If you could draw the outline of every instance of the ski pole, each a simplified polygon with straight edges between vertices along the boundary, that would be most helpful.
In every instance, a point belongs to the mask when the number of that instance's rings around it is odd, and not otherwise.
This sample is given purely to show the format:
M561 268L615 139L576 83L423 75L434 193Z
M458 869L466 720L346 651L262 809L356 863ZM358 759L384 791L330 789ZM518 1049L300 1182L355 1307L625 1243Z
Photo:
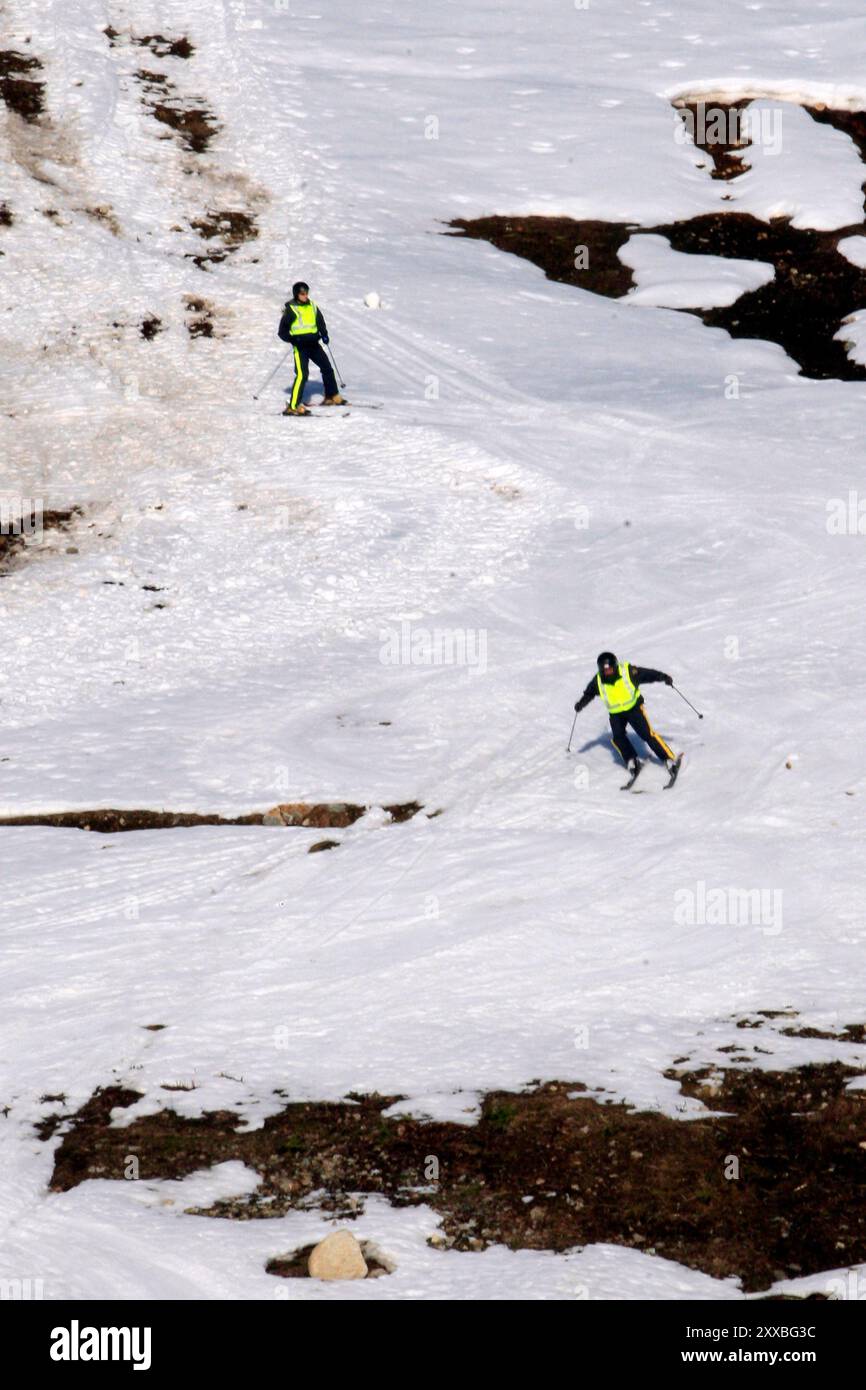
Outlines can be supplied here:
M253 399L257 400L262 392L283 365L292 349L290 347L284 356L273 370L268 376L260 388L258 392L253 395Z
M576 724L577 715L577 711L575 711L574 719L569 737L566 753L570 753L571 749L571 743L574 731Z
M684 700L697 715L699 719L703 719L703 714L699 712L696 708L672 682L672 687Z
M333 353L328 343L327 349L336 374L339 382L340 387L345 387L346 385L345 381L343 380L335 359Z

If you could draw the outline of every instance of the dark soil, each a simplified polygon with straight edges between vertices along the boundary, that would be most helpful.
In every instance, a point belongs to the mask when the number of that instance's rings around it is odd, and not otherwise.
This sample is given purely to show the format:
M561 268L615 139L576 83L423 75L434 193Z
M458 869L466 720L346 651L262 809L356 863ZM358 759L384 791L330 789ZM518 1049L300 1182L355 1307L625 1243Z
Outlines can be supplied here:
M0 226L11 226L13 223L13 215L7 204L4 202L0 204Z
M174 40L158 34L139 36L130 33L126 36L129 43L148 48L157 56L163 58L170 56L185 59L191 58L196 49L185 35ZM107 38L111 47L117 46L117 41L125 36L109 24L102 31Z
M180 136L186 148L195 153L203 153L214 136L218 133L219 127L212 113L203 107L185 107L160 102L149 106L156 119L166 125Z
M244 211L236 210L209 211L201 217L191 221L191 225L203 239L219 238L227 245L235 246L258 237L259 233L254 217Z
M213 315L214 311L213 304L198 296L187 295L185 300L188 313L197 315L196 317L187 319L187 331L191 337L203 337L212 338L214 334Z
M764 222L747 214L731 213L708 214L671 224L653 226L562 218L498 216L451 220L458 233L487 241L505 251L522 256L543 269L548 277L610 298L622 298L634 285L632 273L618 258L619 249L630 235L662 234L678 252L768 262L776 271L771 283L742 295L733 305L705 310L685 309L675 311L694 314L708 326L723 328L734 338L764 339L778 343L800 367L803 376L818 379L865 380L866 367L848 358L844 341L834 337L850 314L866 306L866 271L852 264L837 248L841 238L866 233L866 221L830 231L794 229L787 217ZM811 116L849 134L866 162L866 113L806 107ZM713 177L732 179L746 169L736 151L746 143L739 137L732 142L700 146L714 161ZM682 109L694 115L700 105L696 103ZM738 113L747 102L728 108ZM734 120L734 135L739 133L739 120Z
M733 305L705 310L677 310L698 316L707 326L724 328L732 337L765 339L779 343L807 377L866 380L866 368L849 359L843 342L834 338L847 315L866 305L866 272L851 263L837 248L839 239L866 231L859 225L827 232L793 229L788 218L772 219L768 224L747 214L708 214L681 222L650 227L544 217L456 219L449 225L538 264L549 277L607 297L621 298L634 284L631 270L618 260L617 251L631 235L661 234L680 252L770 262L776 273L771 283L742 295ZM588 247L587 266L575 267L576 249Z
M707 1098L717 1114L686 1122L598 1101L579 1083L549 1083L523 1093L494 1092L485 1097L477 1126L382 1116L397 1097L355 1097L357 1104L291 1103L256 1130L239 1130L240 1117L227 1110L188 1120L168 1110L115 1130L107 1122L112 1107L132 1105L138 1093L115 1088L98 1092L69 1120L56 1154L51 1189L63 1192L92 1177L121 1180L128 1155L138 1156L142 1178L176 1178L233 1158L256 1169L262 1185L253 1195L218 1202L196 1214L245 1220L278 1215L313 1204L343 1217L358 1213L354 1194L381 1193L397 1206L427 1203L440 1215L444 1233L434 1245L474 1251L492 1244L559 1251L603 1241L660 1255L719 1278L738 1276L747 1292L766 1289L777 1278L799 1276L866 1261L866 1092L844 1091L856 1069L837 1063L785 1072L725 1071L712 1089L701 1071L679 1077L683 1094ZM735 1157L740 1176L725 1177Z
M212 210L189 223L204 241L219 239L219 247L198 254L188 253L187 258L191 259L198 268L205 269L208 264L220 263L245 243L258 237L259 230L252 215L240 210Z
M22 76L27 73L42 69L42 64L37 58L9 50L1 50L0 55L0 96L9 110L16 113L29 123L34 123L44 110L44 83Z
M132 42L140 46L148 47L157 57L163 58L170 56L185 59L191 58L196 49L187 38L171 39L159 34L138 37L132 36Z
M745 99L735 103L705 102L682 103L678 110L689 115L683 118L691 132L696 146L712 159L714 167L710 176L715 179L730 180L747 171L751 166L745 164L739 150L746 148L752 143L744 135L741 128L741 115L752 99ZM726 128L734 138L728 142L714 138L708 141L700 138L701 134L716 133L712 123L712 115L715 111L723 113ZM706 116L710 111L709 124Z
M216 814L183 813L131 809L100 809L1 817L0 827L44 825L55 828L75 828L104 834L156 829L170 829L207 825L231 826L246 825L284 825L308 828L346 828L366 813L367 807L348 803L292 803L280 808L284 814L281 819L271 818L272 812L257 812L235 817L223 817ZM384 807L393 822L406 821L421 808L420 804L414 802L403 805Z
M141 69L135 73L136 79L152 90L159 91L165 95L173 85L168 79L166 74L149 70Z
M617 252L632 234L641 230L638 224L537 216L519 217L489 216L475 219L454 218L448 225L469 237L485 240L503 251L520 256L541 267L550 279L571 284L610 298L621 298L634 286L632 271L619 260ZM579 269L575 262L584 247L586 266Z
M26 530L19 534L6 534L0 531L0 578L9 571L5 562L26 549L27 535ZM75 507L65 510L43 510L41 518L42 530L66 530L75 518L83 514L81 508ZM38 520L38 513L30 513L29 525L34 526Z
M162 330L162 322L157 316L151 316L142 320L140 327L140 334L143 339L150 341Z
M788 1027L778 1030L784 1035L812 1039L818 1039L838 1041L855 1044L863 1044L866 1040L866 1024L846 1024L841 1033L821 1030L813 1027Z

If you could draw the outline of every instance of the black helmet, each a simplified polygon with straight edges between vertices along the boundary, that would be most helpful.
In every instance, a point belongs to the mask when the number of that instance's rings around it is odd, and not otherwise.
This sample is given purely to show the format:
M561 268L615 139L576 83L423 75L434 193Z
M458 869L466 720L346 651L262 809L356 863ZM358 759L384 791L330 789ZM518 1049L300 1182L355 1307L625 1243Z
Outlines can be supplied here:
M294 284L292 288L292 298L296 299L300 291L303 291L309 293L309 285L305 282L299 281Z
M602 651L597 658L597 667L603 679L612 680L615 676L618 669L618 660L615 654L609 651Z

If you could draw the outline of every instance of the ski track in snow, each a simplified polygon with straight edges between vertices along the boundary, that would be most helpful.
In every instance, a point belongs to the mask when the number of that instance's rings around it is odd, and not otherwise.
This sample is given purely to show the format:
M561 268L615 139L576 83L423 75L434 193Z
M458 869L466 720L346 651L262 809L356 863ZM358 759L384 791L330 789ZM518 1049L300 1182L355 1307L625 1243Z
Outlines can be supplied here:
M308 858L319 832L207 827L106 837L37 827L5 830L2 1060L4 1269L45 1277L47 1297L276 1297L264 1262L329 1230L320 1212L263 1222L196 1222L182 1207L251 1188L239 1164L176 1183L94 1183L46 1196L54 1147L32 1135L60 1091L70 1114L98 1087L120 1082L145 1093L123 1122L166 1105L165 1084L196 1081L169 1104L185 1115L229 1106L254 1125L291 1098L338 1099L351 1090L405 1094L423 1112L449 1117L486 1089L561 1077L672 1115L702 1113L662 1074L675 1057L729 1066L719 1047L757 1039L771 1068L839 1058L866 1065L866 1048L734 1027L752 1009L793 1008L812 1027L862 1022L862 786L855 735L829 703L860 709L862 537L827 532L827 502L857 488L864 410L861 386L803 380L776 344L731 339L680 313L581 294L483 243L438 235L450 217L528 211L655 222L731 207L818 226L861 205L862 167L838 132L792 117L788 154L733 184L714 183L674 138L669 94L695 81L835 85L855 99L847 2L826 23L776 3L688 15L630 2L603 16L554 7L542 25L521 6L439 2L426 17L381 3L294 15L241 1L6 5L9 43L41 58L49 125L0 127L13 225L0 231L8 299L2 324L4 493L85 510L2 577L2 813L108 806L241 813L287 799L418 800L442 815L387 827L375 812L338 834L339 850ZM361 1288L279 1287L280 1298L530 1297L738 1298L738 1288L636 1252L600 1246L562 1256L492 1249L469 1260L426 1247L436 1215L367 1200L363 1229L398 1258L398 1275ZM645 690L651 721L687 758L669 796L654 765L626 797L597 702L578 718L571 756L564 754L573 705L602 647L671 672L705 720L660 685ZM348 397L384 407L301 424L280 418L287 368L256 403L251 396L283 350L273 334L282 301L301 274L325 309ZM222 127L205 154L192 155L144 109L138 68L166 72L179 96L206 104ZM487 668L387 664L382 645L401 625L484 634ZM677 894L701 885L781 891L782 923L678 922ZM226 206L253 212L261 234L205 273L186 258L205 249L189 222ZM193 59L160 58L125 41L129 31L190 36ZM667 303L695 302L694 263L681 283L673 254L661 256ZM190 339L186 295L210 301L216 337ZM109 204L121 234L83 210ZM146 315L163 322L152 343L138 336ZM368 288L382 293L382 311L361 307Z

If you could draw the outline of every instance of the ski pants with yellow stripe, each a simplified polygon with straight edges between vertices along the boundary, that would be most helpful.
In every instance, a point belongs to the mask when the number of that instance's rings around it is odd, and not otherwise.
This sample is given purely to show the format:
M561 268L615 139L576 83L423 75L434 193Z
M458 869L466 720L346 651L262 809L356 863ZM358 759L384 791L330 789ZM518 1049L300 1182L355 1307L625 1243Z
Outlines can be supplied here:
M663 761L675 758L673 751L650 725L642 701L630 710L609 715L613 743L627 764L638 755L626 732L629 725L643 742Z
M321 370L325 396L332 396L338 394L337 381L329 359L322 345L314 335L301 335L292 340L295 374L289 405L294 409L301 403L304 389L308 378L310 360Z

